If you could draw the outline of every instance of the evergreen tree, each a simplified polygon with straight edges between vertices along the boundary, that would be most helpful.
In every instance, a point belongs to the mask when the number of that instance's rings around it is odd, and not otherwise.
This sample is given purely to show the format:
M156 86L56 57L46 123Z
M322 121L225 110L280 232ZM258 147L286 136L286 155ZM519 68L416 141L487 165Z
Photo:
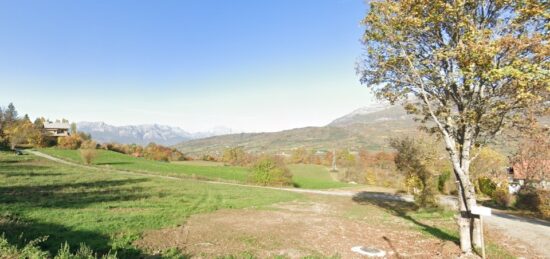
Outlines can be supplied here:
M12 123L17 120L18 116L18 114L14 105L12 104L14 103L10 103L8 106L7 110L4 113L4 119L6 122L7 123Z

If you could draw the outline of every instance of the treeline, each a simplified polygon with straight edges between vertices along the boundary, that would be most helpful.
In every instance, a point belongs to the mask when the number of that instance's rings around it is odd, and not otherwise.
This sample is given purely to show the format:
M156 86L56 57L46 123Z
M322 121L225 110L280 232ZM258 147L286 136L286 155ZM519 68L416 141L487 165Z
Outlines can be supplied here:
M53 122L44 118L38 118L32 123L28 115L20 117L14 105L11 103L5 108L0 108L0 147L9 148L13 150L17 147L55 147L65 149L80 150L81 156L85 163L90 164L97 154L95 150L100 149L109 150L134 156L153 160L164 161L176 161L187 160L184 154L175 149L152 143L146 146L111 143L105 144L99 144L93 140L91 135L84 132L78 132L76 123L70 124L70 133L68 136L56 137L49 135L44 129L44 124ZM70 123L65 119L55 121L61 123Z
M37 118L33 123L26 114L22 117L20 117L14 105L11 102L6 108L0 107L0 146L4 148L8 147L14 150L16 146L39 146L52 145L54 140L47 138L47 135L43 131L43 126L47 119L41 118Z
M418 205L424 207L437 206L436 198L438 194L457 195L457 186L452 167L441 144L426 136L421 135L414 138L408 137L396 138L389 141L393 151L389 152L382 151L376 152L365 150L352 151L344 149L330 151L308 150L304 148L297 148L288 153L282 152L270 158L281 168L286 168L285 164L315 164L337 169L336 173L340 181L394 188L407 193L413 194ZM537 134L531 134L521 143L518 151L511 156L507 156L490 147L476 149L476 157L470 165L470 174L477 193L488 198L494 205L505 208L518 208L533 211L546 218L550 217L550 193L547 188L550 165L550 139L547 131L541 131ZM223 162L228 165L243 166L253 168L257 167L259 158L265 159L266 155L260 155L247 152L241 147L232 147L225 149L220 157L205 155L202 160ZM519 164L523 167L522 177L525 183L515 192L510 192L509 169Z
M136 157L143 157L147 159L155 160L160 161L179 161L190 160L183 153L174 148L171 148L160 145L154 143L150 143L146 146L142 146L135 144L126 144L108 143L100 146L100 148L117 152L129 155Z
M210 161L222 162L227 165L246 167L250 169L251 173L248 180L249 182L261 185L282 186L288 186L293 185L292 175L286 164L285 160L281 156L266 154L254 154L247 152L241 147L231 147L224 150L221 157L217 157L209 155L204 155L201 160Z
M366 150L352 151L345 149L329 151L312 150L308 150L304 148L296 148L288 154L283 152L275 155L271 155L272 159L278 160L277 164L310 164L323 165L329 167L335 166L338 172L337 174L340 181L385 186L389 187L402 188L402 184L395 180L403 178L395 172L394 157L394 153L386 152L371 152ZM232 165L250 167L256 163L259 157L265 157L267 154L255 154L247 152L241 147L225 148L221 157L216 157L209 155L202 156L203 160L223 162L228 165Z
M109 143L99 144L93 140L89 134L78 132L75 127L70 136L62 137L59 138L57 147L64 149L79 149L81 153L81 156L85 163L90 164L97 154L96 154L95 150L108 150L136 157L140 157L152 160L169 162L167 161L183 161L188 159L185 155L176 149L167 147L153 143L143 146L135 144L129 144Z

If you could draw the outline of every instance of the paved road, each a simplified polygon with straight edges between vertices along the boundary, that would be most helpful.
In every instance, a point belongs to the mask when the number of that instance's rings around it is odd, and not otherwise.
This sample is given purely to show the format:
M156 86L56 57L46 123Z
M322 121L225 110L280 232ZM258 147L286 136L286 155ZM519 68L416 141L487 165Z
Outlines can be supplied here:
M512 215L497 211L493 211L493 216L484 217L484 222L509 236L516 238L528 244L532 245L537 252L550 259L550 222L542 220L526 218ZM405 201L411 202L414 198L410 195L401 195L377 192L365 192L334 190L315 190L291 188L271 187L241 184L224 182L199 180L193 179L193 180L207 183L229 185L246 187L270 189L302 193L338 196L350 197L359 196L362 198L367 198L388 200ZM190 179L151 174L140 172L126 171L88 166L71 162L48 155L37 151L27 150L31 154L64 164L79 167L95 170L107 170L118 173L130 175L135 175L173 180L188 180ZM440 203L446 206L456 208L457 198L450 196L440 196Z
M502 212L494 211L492 216L484 217L484 222L509 236L514 237L530 245L540 254L550 259L550 222L537 219L526 218L508 214Z

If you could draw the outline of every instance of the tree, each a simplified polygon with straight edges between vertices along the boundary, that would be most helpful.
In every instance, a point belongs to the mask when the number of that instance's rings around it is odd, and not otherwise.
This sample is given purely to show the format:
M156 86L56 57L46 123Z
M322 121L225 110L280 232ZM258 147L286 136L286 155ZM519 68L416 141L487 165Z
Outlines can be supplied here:
M301 147L293 150L290 159L291 163L297 163L295 164L302 163L307 163L309 159L309 154L307 150L305 148Z
M254 164L252 168L252 172L250 176L251 180L255 183L263 185L273 185L277 186L290 185L292 184L292 175L290 171L286 166L281 158L270 156L264 155L257 160Z
M42 118L36 118L34 122L34 127L38 129L43 129L44 127L44 122L46 121L45 118L41 117Z
M77 124L74 122L70 124L70 133L73 135L78 133L77 128Z
M436 202L435 198L436 193L435 178L435 168L437 160L437 153L434 148L434 143L426 140L409 138L396 138L390 140L390 145L398 151L395 157L395 163L398 170L405 173L407 176L407 181L412 182L414 186L420 189L419 194L415 193L415 200L420 207L432 207L436 206Z
M30 121L23 120L10 124L6 131L8 140L10 144L10 148L13 149L18 145L27 143L32 144L40 139L41 135L39 131L35 129Z
M247 159L247 155L245 151L242 147L233 147L231 148L226 148L223 153L222 160L224 162L228 163L232 165L244 165L248 162Z
M1 107L0 108L0 146L3 146L5 144L4 131L5 124L4 113Z
M517 151L511 159L514 171L518 171L517 174L523 176L529 185L536 185L542 181L546 180L546 181L550 180L550 131L538 128L532 131L530 135L525 140L521 142L521 145Z
M10 103L4 113L4 119L8 124L13 123L18 119L18 111L17 113L15 106L12 104L14 103Z
M527 121L526 110L531 109L537 113L548 109L550 91L549 54L548 12L549 3L543 0L521 1L488 0L482 1L464 0L458 1L430 0L383 0L370 2L370 10L362 22L366 28L363 39L365 54L357 68L362 83L371 88L379 98L386 99L392 104L401 103L409 113L417 115L417 119L424 123L424 128L439 135L444 141L458 183L460 215L458 219L461 251L465 254L471 254L473 246L480 245L475 229L478 225L471 216L471 209L476 205L475 190L470 178L470 163L474 154L472 149L489 141L506 127L516 127Z

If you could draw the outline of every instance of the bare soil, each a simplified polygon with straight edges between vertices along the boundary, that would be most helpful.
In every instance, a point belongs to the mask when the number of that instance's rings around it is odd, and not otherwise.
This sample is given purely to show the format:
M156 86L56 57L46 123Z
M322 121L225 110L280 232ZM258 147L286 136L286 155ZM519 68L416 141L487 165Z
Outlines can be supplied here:
M237 255L245 251L261 258L267 258L279 255L295 258L313 255L328 256L339 256L343 258L364 258L351 251L351 247L360 245L384 249L388 254L387 258L450 258L458 256L460 252L458 246L452 242L439 240L410 229L405 224L385 224L374 216L373 221L353 219L334 213L351 204L338 204L319 202L294 202L279 204L268 210L251 209L237 210L222 210L212 213L192 216L184 226L147 232L142 239L136 242L137 246L153 252L176 247L188 254L198 258L210 258L223 255Z

